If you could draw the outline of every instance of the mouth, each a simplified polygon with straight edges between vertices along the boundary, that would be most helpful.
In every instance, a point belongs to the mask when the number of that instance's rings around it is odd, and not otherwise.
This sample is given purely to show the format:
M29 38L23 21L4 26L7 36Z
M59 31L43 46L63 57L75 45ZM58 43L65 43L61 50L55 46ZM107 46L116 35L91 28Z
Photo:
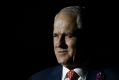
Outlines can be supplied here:
M64 50L59 50L58 53L68 53L68 50L62 49Z

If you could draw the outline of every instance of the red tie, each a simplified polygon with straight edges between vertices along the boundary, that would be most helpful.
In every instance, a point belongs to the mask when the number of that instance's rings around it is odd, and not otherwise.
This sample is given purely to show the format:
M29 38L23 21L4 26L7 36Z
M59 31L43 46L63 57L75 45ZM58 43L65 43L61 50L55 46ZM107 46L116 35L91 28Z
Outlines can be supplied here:
M67 71L66 77L70 79L68 80L73 80L79 77L79 76L75 71L71 70L68 72Z

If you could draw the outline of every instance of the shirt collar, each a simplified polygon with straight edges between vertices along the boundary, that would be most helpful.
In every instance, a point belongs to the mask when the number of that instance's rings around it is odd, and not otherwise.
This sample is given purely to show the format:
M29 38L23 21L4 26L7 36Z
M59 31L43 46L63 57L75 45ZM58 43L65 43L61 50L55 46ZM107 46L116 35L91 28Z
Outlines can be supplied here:
M63 66L62 76L62 80L64 80L66 75L68 71L71 71L69 69Z
M85 75L85 73L82 68L77 68L73 69L76 73L82 77L86 76ZM71 71L69 69L63 66L62 76L62 80L64 80L66 75L68 71Z

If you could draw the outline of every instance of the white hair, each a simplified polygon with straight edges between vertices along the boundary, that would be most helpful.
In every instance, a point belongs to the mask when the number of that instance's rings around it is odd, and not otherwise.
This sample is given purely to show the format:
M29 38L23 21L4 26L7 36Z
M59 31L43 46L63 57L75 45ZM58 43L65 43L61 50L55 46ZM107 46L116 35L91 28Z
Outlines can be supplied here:
M57 15L61 12L63 11L68 12L69 12L76 17L77 28L80 29L82 28L81 15L81 8L78 6L68 6L70 7L66 7L61 10L60 11L55 17L56 20Z

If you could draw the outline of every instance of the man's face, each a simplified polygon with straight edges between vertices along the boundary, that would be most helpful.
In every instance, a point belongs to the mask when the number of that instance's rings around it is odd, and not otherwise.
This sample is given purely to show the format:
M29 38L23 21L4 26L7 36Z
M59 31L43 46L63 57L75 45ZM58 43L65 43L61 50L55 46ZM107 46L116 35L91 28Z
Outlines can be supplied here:
M62 64L63 65L70 65L70 64L73 60L75 58L76 50L76 41L77 39L75 35L76 25L76 18L73 16L68 14L62 13L63 14L59 14L56 18L54 22L54 29L53 33L54 47L55 54L58 61L58 63Z

